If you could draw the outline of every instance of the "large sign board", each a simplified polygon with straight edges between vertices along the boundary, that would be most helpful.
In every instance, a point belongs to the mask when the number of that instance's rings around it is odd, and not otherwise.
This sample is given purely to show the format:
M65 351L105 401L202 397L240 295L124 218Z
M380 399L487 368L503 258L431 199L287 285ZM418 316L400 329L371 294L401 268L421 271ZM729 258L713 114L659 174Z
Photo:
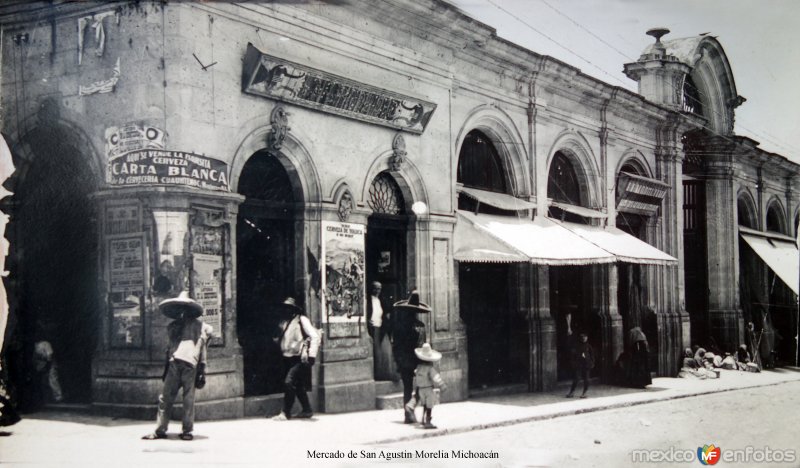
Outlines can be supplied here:
M243 66L243 91L246 93L275 99L358 120L420 134L423 133L436 108L436 104L369 85L265 54L249 43Z
M180 151L172 151L156 149L143 149L129 152L109 159L107 169L107 182L113 186L134 186L146 184L175 185L187 186L210 190L229 191L228 181L227 166L225 162L202 155Z

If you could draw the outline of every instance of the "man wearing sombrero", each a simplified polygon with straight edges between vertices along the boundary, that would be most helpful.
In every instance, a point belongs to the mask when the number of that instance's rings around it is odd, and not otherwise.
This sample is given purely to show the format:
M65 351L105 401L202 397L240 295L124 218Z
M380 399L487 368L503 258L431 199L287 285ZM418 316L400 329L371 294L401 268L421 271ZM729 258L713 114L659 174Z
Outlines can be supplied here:
M162 390L159 400L156 431L141 438L148 440L167 438L167 431L171 411L179 389L183 388L183 412L181 440L192 440L194 414L195 388L202 388L205 384L205 375L207 344L213 331L212 327L198 319L203 313L203 307L189 296L185 290L178 297L164 300L158 305L161 313L174 320L168 325L167 330L170 342L167 352L168 361Z
M414 350L427 341L426 337L425 326L417 317L417 313L431 313L431 308L420 301L418 293L415 289L407 300L399 301L394 304L392 315L393 319L392 332L393 342L392 350L403 385L404 424L417 423L413 410L406 408L412 396L414 374L418 361Z

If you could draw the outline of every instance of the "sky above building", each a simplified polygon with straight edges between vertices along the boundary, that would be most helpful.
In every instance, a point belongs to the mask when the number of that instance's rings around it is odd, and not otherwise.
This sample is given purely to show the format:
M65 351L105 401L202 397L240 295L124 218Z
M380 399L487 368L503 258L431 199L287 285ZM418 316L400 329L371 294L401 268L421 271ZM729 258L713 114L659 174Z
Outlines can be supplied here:
M800 29L800 0L773 0L766 2L755 0L465 0L448 0L470 16L496 29L499 36L540 54L552 56L610 84L637 91L637 84L622 73L623 64L637 60L643 50L655 40L644 33L652 27L667 27L672 31L662 39L667 40L707 33L720 41L731 64L738 93L748 100L736 110L735 133L759 141L762 149L780 154L800 163Z

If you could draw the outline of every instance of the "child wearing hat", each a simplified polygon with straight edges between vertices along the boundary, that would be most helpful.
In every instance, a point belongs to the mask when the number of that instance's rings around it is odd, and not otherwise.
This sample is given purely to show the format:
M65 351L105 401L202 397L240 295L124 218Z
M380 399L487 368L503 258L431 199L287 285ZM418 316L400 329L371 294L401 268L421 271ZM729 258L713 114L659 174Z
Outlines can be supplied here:
M436 427L431 423L432 417L432 410L435 405L439 403L439 393L446 390L447 386L436 369L434 363L439 361L442 357L441 353L436 351L431 348L430 344L426 342L422 347L415 349L415 354L419 361L415 373L415 398L410 401L406 406L407 410L413 412L418 403L424 407L423 413L422 426L425 429L435 429Z

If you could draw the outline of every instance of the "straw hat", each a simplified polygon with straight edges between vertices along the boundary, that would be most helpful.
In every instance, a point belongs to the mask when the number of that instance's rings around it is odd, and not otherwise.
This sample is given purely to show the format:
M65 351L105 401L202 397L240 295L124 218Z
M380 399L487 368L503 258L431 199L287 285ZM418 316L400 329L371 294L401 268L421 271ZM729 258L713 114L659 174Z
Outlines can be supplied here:
M427 304L420 302L419 298L419 294L416 290L411 292L409 299L396 302L394 305L394 311L406 311L416 313L429 313L433 310Z
M302 313L304 312L302 308L298 306L296 300L292 297L288 297L280 304L281 308L287 312L298 313Z
M188 291L182 291L178 297L167 299L161 302L158 307L162 314L172 319L177 319L182 317L191 318L197 318L203 314L203 307L197 302L190 297Z
M442 356L441 353L432 349L429 343L425 342L421 348L416 348L415 351L416 356L421 360L429 362L436 362L440 360Z

